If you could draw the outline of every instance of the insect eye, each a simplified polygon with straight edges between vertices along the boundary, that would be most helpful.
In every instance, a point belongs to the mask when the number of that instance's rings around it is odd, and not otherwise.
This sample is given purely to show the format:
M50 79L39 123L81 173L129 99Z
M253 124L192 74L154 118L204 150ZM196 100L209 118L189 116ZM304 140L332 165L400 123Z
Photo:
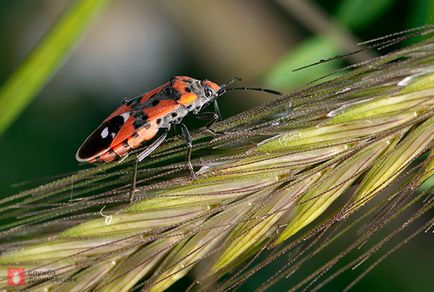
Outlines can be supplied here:
M206 86L204 89L205 96L207 97L211 97L214 93L211 89L210 87Z

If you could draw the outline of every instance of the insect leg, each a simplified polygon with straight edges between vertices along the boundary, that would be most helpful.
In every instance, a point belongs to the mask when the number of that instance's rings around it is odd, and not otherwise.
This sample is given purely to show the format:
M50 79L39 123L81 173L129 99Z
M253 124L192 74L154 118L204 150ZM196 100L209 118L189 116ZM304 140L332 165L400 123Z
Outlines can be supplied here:
M133 202L134 198L134 196L136 189L137 175L138 167L138 163L139 163L138 159L135 159L133 170L132 182L131 184L130 195L129 199L130 203Z
M218 120L222 120L222 118L220 110L218 104L217 99L214 99L213 105L214 105L215 112L218 116Z
M207 125L206 126L206 130L215 136L221 136L225 134L218 132L210 128L213 124L219 120L220 120L219 114L216 112L201 112L196 115L198 119L208 121Z
M193 178L194 180L196 177L196 175L193 168L191 161L192 145L192 141L191 136L187 127L182 123L180 123L181 128L183 137L185 142L186 143L188 148L187 151L187 159L188 167Z
M121 158L117 163L119 164L123 162L127 157L128 159L129 154L127 152L127 154L121 157Z
M178 135L177 131L178 132L177 128L177 124L173 124L172 131L173 136L177 136Z
M166 128L159 138L157 139L142 152L141 153L137 155L136 159L140 162L141 161L152 153L166 138L170 129L171 128Z
M133 176L131 185L130 196L130 201L131 203L134 199L134 194L136 190L137 175L138 169L138 163L151 154L166 138L170 129L171 128L166 128L168 129L165 129L161 136L157 139L143 151L139 154L136 157L134 166L133 171Z

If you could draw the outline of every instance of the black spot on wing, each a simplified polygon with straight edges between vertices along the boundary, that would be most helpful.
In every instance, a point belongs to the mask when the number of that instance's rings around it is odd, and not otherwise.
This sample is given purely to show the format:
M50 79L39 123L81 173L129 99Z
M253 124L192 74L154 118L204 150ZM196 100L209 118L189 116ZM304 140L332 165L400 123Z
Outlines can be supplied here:
M147 100L143 103L139 103L135 104L132 105L132 111L135 112L134 115L141 114L138 112L145 110L143 109L151 108L156 106L160 103L160 99L161 99L163 95L161 93L157 95L155 95Z
M162 93L164 95L160 98L164 99L175 100L175 101L179 99L181 96L179 92L177 90L170 86L169 86L165 88L164 89Z
M143 126L149 125L148 118L148 117L143 111L139 111L135 113L134 114L134 119L135 117L133 124L134 128L137 129Z
M101 124L85 141L78 151L77 156L78 158L83 159L90 158L102 151L110 149L110 146L114 138L119 131L122 127L124 123L124 118L121 116L116 116L111 119Z

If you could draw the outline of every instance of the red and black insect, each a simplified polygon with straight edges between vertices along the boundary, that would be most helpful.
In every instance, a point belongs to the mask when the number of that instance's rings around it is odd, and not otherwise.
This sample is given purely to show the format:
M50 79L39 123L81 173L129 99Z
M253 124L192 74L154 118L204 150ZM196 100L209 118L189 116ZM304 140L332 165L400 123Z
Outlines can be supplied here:
M242 87L234 88L226 88L233 82L240 79L235 78L227 84L222 85L206 80L199 80L184 76L176 76L169 81L153 90L137 97L125 99L120 106L110 115L102 123L85 141L76 153L76 159L81 162L109 162L119 157L126 157L131 149L137 148L143 143L155 139L144 151L137 155L132 188L135 189L135 177L137 169L137 164L150 154L165 140L172 125L177 124L181 127L183 137L188 147L187 155L188 167L193 177L196 177L191 162L192 141L188 128L181 122L185 116L190 113L203 120L208 120L207 129L215 134L209 127L221 118L216 98L229 90L249 90L264 91L272 94L283 95L279 92L267 89ZM202 109L213 102L214 112L202 112Z

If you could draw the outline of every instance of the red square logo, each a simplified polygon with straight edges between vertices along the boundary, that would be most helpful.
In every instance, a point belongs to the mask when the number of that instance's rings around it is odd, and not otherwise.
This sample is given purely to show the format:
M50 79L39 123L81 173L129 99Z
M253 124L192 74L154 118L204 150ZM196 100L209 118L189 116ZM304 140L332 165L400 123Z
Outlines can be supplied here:
M7 282L9 286L20 286L25 285L25 269L23 268L8 268L7 271Z

